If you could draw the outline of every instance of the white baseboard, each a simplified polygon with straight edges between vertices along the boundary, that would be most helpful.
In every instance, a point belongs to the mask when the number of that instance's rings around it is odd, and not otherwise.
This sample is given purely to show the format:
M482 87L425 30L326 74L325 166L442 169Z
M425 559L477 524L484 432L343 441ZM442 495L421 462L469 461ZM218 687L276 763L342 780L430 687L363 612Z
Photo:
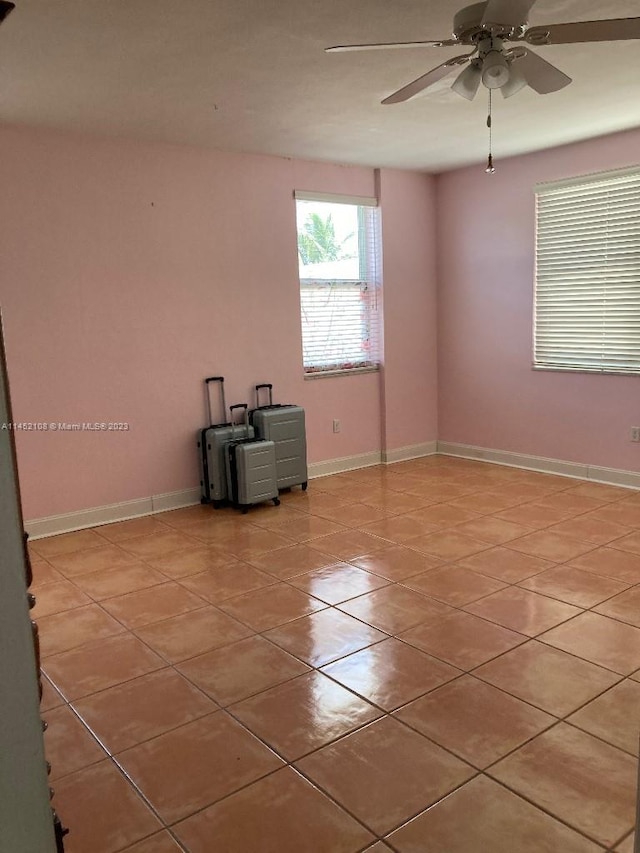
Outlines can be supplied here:
M309 464L309 479L385 464L428 456L436 453L559 475L594 482L640 489L640 473L551 459L507 451L502 451L449 442L434 441L383 452L377 451ZM193 488L125 502L27 521L24 525L32 540L189 506L200 504L200 490Z
M170 493L83 510L26 521L25 528L31 540L93 527L109 523L126 520L200 503L200 489L189 489Z
M389 464L434 455L437 451L437 441L433 441L391 450L383 451L382 456L382 463Z
M640 489L640 473L635 472L596 466L588 466L589 475L588 479L599 482L636 489Z
M341 473L382 464L388 464L422 457L435 454L437 450L437 441L433 441L387 451L376 451L310 464L308 467L310 479Z
M308 464L308 473L309 479L313 479L326 476L381 464L382 460L382 455L381 451L374 451L366 453L315 463Z
M25 528L31 540L98 526L104 524L131 519L200 503L200 490L195 488L99 507L25 521ZM380 450L368 453L310 464L308 473L310 479L381 464L382 456Z
M153 513L162 512L194 505L200 504L201 493L199 487L190 489L167 493L152 497Z
M611 485L640 489L640 473L636 472L552 459L508 451L503 451L456 443L439 441L437 445L437 452L441 454L494 463L507 466L568 477Z

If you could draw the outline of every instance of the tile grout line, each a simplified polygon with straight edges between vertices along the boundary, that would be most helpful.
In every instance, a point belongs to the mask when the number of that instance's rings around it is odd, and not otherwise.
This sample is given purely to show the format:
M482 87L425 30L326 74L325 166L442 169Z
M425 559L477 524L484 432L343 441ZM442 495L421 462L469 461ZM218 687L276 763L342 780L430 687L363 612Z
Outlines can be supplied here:
M70 710L103 750L106 754L106 758L94 763L95 764L107 761L116 768L136 794L145 804L157 819L161 826L161 831L169 829L165 821L157 811L151 802L138 786L120 763L94 731L88 724L79 714L73 706L69 705ZM190 853L180 842L179 846L186 853ZM156 833L151 833L144 838L150 837ZM145 839L138 839L135 843ZM77 772L86 768L80 768ZM174 837L172 831L170 836Z
M346 601L353 600L353 598L356 598L360 596L354 596L349 599L344 599L344 601L338 602L334 604L329 604L325 602L321 602L324 604L328 604L328 607L325 609L331 608L337 611L338 612L344 612L339 609L339 605L345 603ZM279 578L275 577L274 584L276 584L280 583L285 584L291 588L296 589L298 589L290 582L292 578ZM546 631L545 632L541 632L541 633L532 637L531 637L527 635L523 635L523 643L525 643L530 640L534 640L540 641L540 639L539 639ZM207 599L205 599L201 596L198 595L198 593L194 593L204 601L204 606L209 605L222 612L225 613L225 611L218 607ZM384 580L389 582L389 586L391 584L398 586L402 588L411 589L404 586L402 582L403 581L395 581L385 578ZM585 611L586 612L590 612L596 607L610 599L605 599L604 601L593 605L589 608L580 608L584 614ZM429 601L433 600L438 601L438 599L435 599L416 590L411 590L415 593L424 597ZM485 551L495 547L509 547L503 543L498 543L498 545L493 544L489 544L486 549L482 549L485 550ZM552 596L547 596L546 597L544 593L539 593L536 591L527 590L530 592L533 592L533 594L537 594L547 598L554 601L558 600ZM575 713L583 707L588 704L592 701L598 697L594 697L591 699L579 708L575 709L565 716ZM468 605L469 603L468 601L465 605L458 607L453 607L453 611L454 610L458 612L469 613L463 609L463 607ZM592 550L597 550L598 548L610 546L609 543L604 543L603 545L599 544L596 544L593 549L585 553L591 553ZM168 581L176 583L182 586L181 582L181 578L173 578L166 576L164 577L168 577ZM504 588L504 589L508 589L509 587L513 587L523 589L517 585L521 582L517 582L515 583L507 583ZM400 709L395 709L391 712L385 711L382 708L383 712L383 716L382 716L377 719L383 719L385 715L386 716L391 716L394 712ZM399 543L395 543L390 540L389 540L384 539L384 537L375 537L378 538L382 538L385 542L389 542L389 546L392 547L398 547ZM620 679L616 684L616 685L611 685L610 687L603 691L603 693L604 693L611 689L625 679L626 678L622 675ZM573 620L571 619L577 618L578 615L582 615L582 613L578 614L575 614L573 617L558 624L566 624L566 622ZM168 665L173 668L176 669L177 664L181 663L182 662L171 663L169 660ZM137 636L134 632L135 629L130 629L125 626L126 630L134 636ZM388 635L392 637L401 642L406 642L397 636L392 634ZM606 618L610 618L620 622L623 624L630 624L623 621L625 620L616 620L616 617L611 617L607 616ZM399 517L406 513L400 512L396 514L388 517ZM619 747L616 747L611 744L608 744L607 740L603 740L600 738L597 739L602 740L603 743L607 743L608 745L613 746L613 748L619 749ZM455 561L450 561L446 562L443 564L444 566L449 565L453 563L458 561L453 560ZM314 667L312 671L320 672L320 665L316 666L318 667ZM375 705L375 703L371 703L370 700L366 699L364 696L364 700L368 702L374 707L380 707ZM339 738L338 740L341 740L342 738L354 733L355 732L349 732L351 733L347 733ZM442 529L444 530L449 530L453 529L456 525L452 525L451 527L446 527ZM255 631L254 636L262 636L264 632L256 632ZM381 640L378 640L376 644L372 644L375 645L381 642L384 642L384 640L389 638L390 637L386 637ZM71 581L69 582L73 583L73 578L68 578L65 576L65 580ZM482 600L488 596L482 596L478 599L473 600L475 601ZM570 489L570 487L566 487L568 488L563 490L558 490L557 493L561 493L562 491L566 491ZM362 622L362 624L368 625L370 623L367 623L363 620L356 620ZM463 673L460 673L460 675L455 677L452 681L457 679L461 677ZM621 500L626 499L626 496L618 498L615 500ZM498 655L495 657L500 657L503 655L501 654L506 654L509 652L505 652ZM408 643L405 644L412 648L417 648ZM438 503L447 503L447 501L440 501L435 504L436 506L437 504ZM239 724L244 726L242 727L250 731L245 725L241 723ZM487 516L481 516L484 517L489 517L489 518L493 517L491 513ZM290 621L282 624L291 624L291 621L295 621L297 620L292 620ZM493 624L501 624L499 623L494 623L490 620L485 620ZM628 587L628 589L629 589L637 585L633 584ZM335 660L339 660L346 656L343 655ZM576 655L574 656L581 660L586 660L584 659L579 657L579 656ZM258 695L265 691L260 691L256 694L252 694L254 695ZM566 565L564 564L569 561L565 561L565 563L556 564L557 565ZM346 689L351 690L349 688L345 688L345 684L340 686ZM205 541L204 543L204 547L208 547L207 543ZM411 550L415 550L419 553L423 553L425 552L420 552L415 549L408 549ZM473 671L471 670L467 670L466 673L470 673ZM566 721L566 717L565 718L561 718L561 721ZM425 735L421 735L426 738L428 739L426 740L431 740ZM349 528L352 530L358 530L358 528ZM629 553L633 554L633 552L629 552L623 551L623 553ZM274 643L274 644L277 648L281 648L281 647ZM202 691L204 695L209 695L205 692L207 691ZM263 638L266 639L270 642L273 642L269 639L271 638ZM249 630L254 630L249 626L247 626ZM354 691L349 691L357 695L359 695ZM284 652L285 650L288 654L292 653L285 649ZM508 694L506 695L513 695L506 692L508 691L502 691ZM231 713L230 716L234 719L236 719ZM552 727L558 723L554 723L550 726ZM355 731L359 731L361 727L354 730ZM336 740L329 742L335 744ZM99 604L99 602L94 600L94 604L95 603ZM421 695L427 695L427 693L431 692L431 690L426 693ZM478 488L478 492L482 491L482 489ZM100 608L102 609L106 612L109 613L104 608ZM439 748L444 749L438 743ZM306 544L304 543L292 543L295 544ZM155 623L149 623L152 624L158 624L158 622L153 622ZM229 598L234 598L238 596L236 596L232 596ZM357 617L355 617L351 616L351 618L357 619ZM437 659L436 656L431 655L431 657L433 657ZM257 739L261 742L264 742L259 738ZM369 647L370 648L372 646L368 645L370 646L365 646L365 648ZM492 658L489 660L494 660L497 658ZM306 661L302 661L307 665L308 665ZM39 556L39 559L45 559L46 562L46 558L40 558ZM402 723L405 721L397 720ZM404 545L400 545L400 547L405 547ZM308 572L304 572L300 574L305 574ZM165 620L159 620L160 622L163 621L167 621ZM327 675L326 673L322 673L320 674ZM269 747L270 750L274 749L271 747ZM144 560L140 560L140 562L144 562ZM419 572L415 574L423 574ZM348 654L352 654L356 652L352 652ZM615 673L616 675L620 675L619 673ZM52 683L55 685L55 681L54 683L52 679ZM578 728L580 727L574 726L574 728ZM612 598L616 596L615 595L610 597ZM421 623L417 623L420 624L424 624L422 621ZM573 725L574 724L568 723L569 725ZM301 575L298 575L294 577L298 577ZM191 590L189 590L189 592L194 592ZM174 617L167 617L169 619ZM486 661L482 663L486 663L489 661ZM587 661L591 664L593 662ZM222 710L227 710L224 708L222 708ZM317 538L323 538L321 537L314 537ZM312 540L305 540L308 541L314 541ZM297 617L300 618L304 618L304 616L302 617ZM271 628L266 631L272 630ZM434 690L439 688L435 687ZM529 501L525 501L526 504ZM548 528L542 528L543 530ZM480 552L476 552L478 553L482 553L482 551ZM188 589L188 586L184 588ZM119 634L115 636L120 636L120 634ZM518 646L514 647L518 649ZM331 678L331 675L327 677ZM197 687L197 684L193 686ZM71 707L70 703L67 702L70 706ZM324 747L322 747L317 748L320 749ZM289 766L291 766L291 763L289 763ZM537 805L536 808L540 808ZM287 546L281 546L284 547L289 547ZM479 618L484 618L482 617L476 617ZM460 522L461 524L465 522ZM278 550L280 549L276 549L276 552ZM561 601L562 601L562 599L558 599ZM519 748L523 745L519 745L521 746L517 748ZM517 796L523 796L521 795L517 794L519 795ZM344 809L345 808L341 806L341 808L343 808ZM273 552L270 553L275 553L275 551ZM354 559L358 559L356 558L351 558ZM522 535L526 535L528 534L524 534ZM110 543L108 544L112 544L114 543ZM341 558L337 558L338 560ZM376 573L372 573L370 574L374 574ZM534 576L536 575L532 575L532 577ZM228 600L230 599L226 599L224 600ZM196 609L200 609L202 608L198 608ZM323 611L319 611L317 612L321 612ZM117 617L113 617L111 618L115 618ZM116 621L120 621L118 620L116 619ZM379 630L381 629L377 629L375 630ZM508 630L512 630L514 629L510 629ZM83 645L85 644L81 644L79 645ZM64 653L64 651L60 653ZM266 689L270 689L272 688L268 688ZM603 694L599 694L597 695L601 695ZM514 698L518 698L520 697L516 697ZM412 700L410 701L414 701L416 700ZM404 704L408 704L410 703L406 703ZM84 721L82 721L83 723L84 725ZM278 771L274 771L272 772L276 772ZM590 510L586 511L589 512ZM241 642L241 639L240 641L237 642ZM188 660L189 658L185 659ZM255 735L252 736L256 737ZM455 753L451 753L454 754L455 756ZM229 713L229 711L226 712ZM238 722L237 719L236 722ZM409 728L411 728L410 725ZM91 731L90 728L89 731ZM612 502L613 503L616 501ZM320 517L322 516L317 516ZM373 534L368 534L371 535ZM619 537L622 538L624 537ZM201 541L203 540L198 540ZM519 553L521 552L516 552ZM367 570L362 570L365 571ZM480 574L482 573L477 573ZM505 581L500 581L503 582ZM221 603L223 602L218 602ZM229 614L224 614L227 615ZM597 614L600 615L602 614ZM376 626L371 626L374 627ZM634 627L636 626L631 626ZM79 647L74 647L77 648ZM570 654L572 653L567 653ZM338 683L340 682L335 682ZM496 688L499 689L501 688ZM213 697L208 697L211 698ZM522 701L524 700L519 700ZM536 706L531 706L534 707ZM366 723L365 726L367 725ZM316 751L318 750L313 750ZM311 754L313 753L308 753ZM507 753L510 754L512 753ZM266 774L269 775L271 774Z

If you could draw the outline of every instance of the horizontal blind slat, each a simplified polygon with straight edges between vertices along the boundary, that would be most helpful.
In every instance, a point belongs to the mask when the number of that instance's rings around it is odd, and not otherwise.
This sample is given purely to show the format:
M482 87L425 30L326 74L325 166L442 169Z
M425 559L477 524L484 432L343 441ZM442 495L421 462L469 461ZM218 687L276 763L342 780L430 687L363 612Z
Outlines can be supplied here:
M536 366L620 372L640 372L640 169L620 174L602 175L558 187L539 187L536 194L536 274L534 348L534 362Z

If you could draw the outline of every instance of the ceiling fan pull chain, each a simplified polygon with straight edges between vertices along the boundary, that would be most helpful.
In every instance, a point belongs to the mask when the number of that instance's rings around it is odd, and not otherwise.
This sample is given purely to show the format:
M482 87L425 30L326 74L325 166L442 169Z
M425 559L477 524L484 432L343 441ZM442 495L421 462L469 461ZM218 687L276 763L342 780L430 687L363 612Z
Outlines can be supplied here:
M493 165L492 150L492 89L489 89L489 100L487 122L487 126L489 130L489 149L487 165L485 171L489 174L494 174L496 170Z

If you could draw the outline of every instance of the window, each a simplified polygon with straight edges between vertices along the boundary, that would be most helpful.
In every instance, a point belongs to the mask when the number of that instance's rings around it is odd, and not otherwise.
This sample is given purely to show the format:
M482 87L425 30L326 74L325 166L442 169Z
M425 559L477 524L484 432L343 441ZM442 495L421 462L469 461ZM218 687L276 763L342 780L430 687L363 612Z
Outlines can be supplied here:
M574 370L608 373L640 373L640 168L575 178L569 181L540 185L536 188L537 206L537 228L534 351L534 368Z
M376 368L379 363L379 327L378 306L381 271L379 210L375 199L366 199L296 193L297 227L304 374L327 375L331 373Z

